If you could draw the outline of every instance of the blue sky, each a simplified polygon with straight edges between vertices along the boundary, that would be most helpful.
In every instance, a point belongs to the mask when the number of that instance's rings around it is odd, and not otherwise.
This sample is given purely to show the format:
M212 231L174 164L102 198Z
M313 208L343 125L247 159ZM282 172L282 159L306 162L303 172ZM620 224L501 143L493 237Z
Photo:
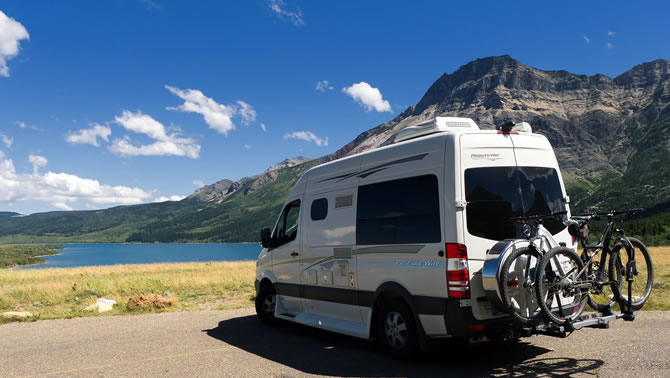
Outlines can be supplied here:
M670 58L670 30L667 23L670 6L668 2L534 2L497 2L397 1L175 1L153 0L47 1L1 0L0 13L0 210L28 213L68 209L94 209L187 196L201 185L256 174L284 158L302 155L316 158L333 152L363 131L389 120L416 102L438 77L476 58L507 54L531 66L546 70L564 69L574 73L617 75L642 62Z

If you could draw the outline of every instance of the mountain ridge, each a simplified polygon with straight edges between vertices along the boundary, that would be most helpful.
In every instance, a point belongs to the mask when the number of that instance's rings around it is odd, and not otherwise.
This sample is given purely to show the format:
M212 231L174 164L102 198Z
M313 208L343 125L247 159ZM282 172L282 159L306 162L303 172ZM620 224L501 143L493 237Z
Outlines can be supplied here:
M573 74L564 70L546 71L528 66L508 56L497 56L478 59L465 64L451 74L445 73L434 82L418 102L387 122L365 131L332 154L311 160L293 161L286 160L260 174L236 181L222 180L199 189L182 201L166 203L162 209L151 204L109 209L116 217L125 212L117 209L139 209L144 205L153 218L134 215L135 223L119 218L116 224L100 222L100 231L74 227L65 237L75 239L89 234L93 237L108 227L119 241L248 241L257 239L257 229L273 223L286 195L299 175L312 166L392 143L393 134L406 126L437 116L455 116L471 118L486 130L509 121L526 121L532 125L535 132L545 135L554 147L575 211L592 206L601 207L642 206L666 209L670 201L670 126L670 62L660 59L640 64L613 78L600 74L590 76ZM29 240L49 239L54 229L38 219L30 217L0 221L0 242L25 237ZM64 212L62 222L72 222Z

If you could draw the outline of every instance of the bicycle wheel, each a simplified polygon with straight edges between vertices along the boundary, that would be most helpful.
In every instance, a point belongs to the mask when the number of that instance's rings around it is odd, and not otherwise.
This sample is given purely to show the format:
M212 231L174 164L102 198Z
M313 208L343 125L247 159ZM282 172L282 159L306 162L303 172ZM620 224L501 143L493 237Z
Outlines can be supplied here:
M538 268L540 273L536 275L536 281L538 300L542 312L550 322L562 325L580 316L586 305L590 284L586 275L582 260L573 250L565 247L558 247L552 249L543 256Z
M590 307L599 312L607 312L617 303L610 284L601 285L595 284L589 291L587 302ZM605 262L601 262L600 253L604 252L601 250L595 255L595 259L589 264L590 259L586 251L583 251L580 257L586 267L586 275L594 282L609 282L609 254L605 256Z
M632 309L637 310L641 309L650 296L651 291L653 284L653 267L651 258L649 252L642 242L635 238L628 237L629 245L623 245L619 243L615 246L610 257L609 271L610 279L613 282L611 286L615 297L621 307L624 308L628 306L628 283L626 279L626 267L632 252L631 245L634 250L634 257L635 267L632 286Z
M537 296L535 292L535 277L536 267L541 257L535 248L523 247L512 252L505 261L502 268L499 285L503 303L508 311L515 321L521 324L526 324L539 319L541 315L541 311L537 303Z

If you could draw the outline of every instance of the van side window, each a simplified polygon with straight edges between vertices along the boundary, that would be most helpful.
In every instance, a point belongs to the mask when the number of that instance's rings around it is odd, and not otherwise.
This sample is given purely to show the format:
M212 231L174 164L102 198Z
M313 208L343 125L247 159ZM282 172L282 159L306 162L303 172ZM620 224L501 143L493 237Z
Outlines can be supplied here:
M317 221L322 220L326 218L328 213L328 200L325 198L321 198L313 201L311 207L311 217L312 221Z
M441 242L441 232L438 181L436 175L426 175L360 186L358 190L356 230L356 244L361 245L384 244L433 243Z
M300 200L295 200L287 205L284 209L276 228L272 236L277 238L280 246L296 239L298 228L298 223L300 207Z

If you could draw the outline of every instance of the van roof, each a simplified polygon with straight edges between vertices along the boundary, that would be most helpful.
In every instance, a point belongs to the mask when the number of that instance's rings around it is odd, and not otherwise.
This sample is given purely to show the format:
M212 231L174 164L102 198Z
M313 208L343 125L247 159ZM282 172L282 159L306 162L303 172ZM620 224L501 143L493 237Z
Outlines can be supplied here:
M390 149L431 139L436 139L440 138L445 139L466 134L499 134L498 130L481 130L472 119L468 118L448 117L437 117L408 127L395 134L398 135L408 128L416 126L423 126L427 130L432 124L435 129L446 128L446 130L439 130L412 137L409 137L385 146L375 148L348 156L322 164L313 167L302 175L307 176L312 171L320 169L323 167L339 164L345 164L350 160L358 158L384 150ZM521 132L515 137L532 137L546 139L544 135L525 132ZM467 122L469 126L458 126L454 127L448 126L444 126L448 121L455 122ZM405 135L411 135L410 133Z

